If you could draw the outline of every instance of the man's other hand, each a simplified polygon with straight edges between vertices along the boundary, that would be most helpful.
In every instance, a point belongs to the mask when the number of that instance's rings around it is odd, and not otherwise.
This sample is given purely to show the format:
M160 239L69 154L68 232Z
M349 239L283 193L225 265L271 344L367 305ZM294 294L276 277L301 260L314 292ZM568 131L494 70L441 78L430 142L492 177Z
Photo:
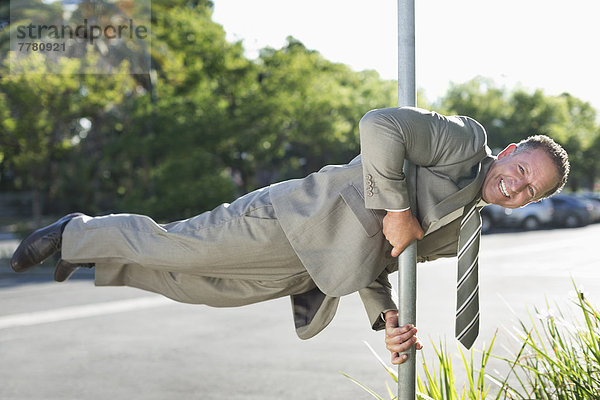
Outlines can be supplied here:
M406 351L413 345L415 345L417 350L421 350L423 347L416 336L417 330L413 325L406 325L398 328L398 312L395 310L385 312L386 330L386 335L385 339L386 347L391 353L391 360L392 364L402 364L409 357L405 354L401 356L399 353Z
M417 219L412 214L410 210L403 211L388 211L383 220L383 232L386 238L393 247L391 254L393 257L397 257L413 240L419 240L423 238L423 231Z

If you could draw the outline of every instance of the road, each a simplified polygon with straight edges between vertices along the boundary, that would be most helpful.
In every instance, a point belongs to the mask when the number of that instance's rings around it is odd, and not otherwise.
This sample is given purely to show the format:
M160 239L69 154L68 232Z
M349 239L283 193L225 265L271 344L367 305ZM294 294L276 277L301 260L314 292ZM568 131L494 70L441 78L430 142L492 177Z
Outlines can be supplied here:
M234 309L221 309L179 304L145 292L128 288L94 288L90 272L80 272L77 278L63 284L51 282L52 268L40 268L23 275L10 272L5 258L0 268L0 398L8 400L41 399L112 399L250 399L257 400L280 399L372 399L369 395L341 375L341 370L385 395L385 382L392 383L363 342L367 342L387 361L382 332L372 332L357 294L348 296L341 301L339 313L327 329L312 340L302 341L295 336L289 299L285 299ZM545 302L566 304L573 289L571 277L592 296L600 290L600 272L595 248L600 232L600 224L575 229L484 235L480 260L481 332L475 348L489 342L495 330L499 329L500 343L512 343L507 332L534 306L545 308ZM456 349L453 334L455 259L420 264L418 275L418 327L425 346L423 353L430 362L435 355L430 342L445 340L452 351Z

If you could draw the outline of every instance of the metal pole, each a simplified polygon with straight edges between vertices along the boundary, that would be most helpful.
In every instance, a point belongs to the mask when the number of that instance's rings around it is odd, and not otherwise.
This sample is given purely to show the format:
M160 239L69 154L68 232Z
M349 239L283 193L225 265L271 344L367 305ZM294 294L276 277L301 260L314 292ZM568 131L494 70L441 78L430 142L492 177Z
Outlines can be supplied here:
M398 106L416 106L415 44L415 8L414 0L398 0ZM399 327L409 323L416 324L416 242L412 242L398 257L398 287ZM410 350L406 352L408 359L402 364L398 366L398 400L416 400L416 353L415 346L411 346ZM416 196L414 184L414 166L406 161L404 165L404 170L409 188L409 193L411 197L411 212L416 213Z
M398 0L398 106L416 106L416 84L415 61L415 13L414 0Z

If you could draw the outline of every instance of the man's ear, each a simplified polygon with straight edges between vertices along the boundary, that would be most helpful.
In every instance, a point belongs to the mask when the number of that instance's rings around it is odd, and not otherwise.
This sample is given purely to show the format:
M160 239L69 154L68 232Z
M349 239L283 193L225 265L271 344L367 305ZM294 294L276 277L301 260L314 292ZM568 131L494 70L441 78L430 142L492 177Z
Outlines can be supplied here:
M498 154L497 158L500 159L506 156L511 154L517 149L517 145L515 143L511 143L503 150Z

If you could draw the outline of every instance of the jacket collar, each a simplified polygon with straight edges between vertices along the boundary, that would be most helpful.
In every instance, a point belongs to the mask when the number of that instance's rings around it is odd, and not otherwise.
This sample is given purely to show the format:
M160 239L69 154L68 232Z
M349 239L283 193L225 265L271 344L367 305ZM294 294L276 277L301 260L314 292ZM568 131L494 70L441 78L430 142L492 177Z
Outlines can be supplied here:
M477 175L474 180L462 189L451 195L446 198L437 205L431 209L421 222L425 235L434 231L446 225L463 214L465 205L471 203L476 197L480 195L483 183L489 169L494 159L493 157L487 157L479 163Z

